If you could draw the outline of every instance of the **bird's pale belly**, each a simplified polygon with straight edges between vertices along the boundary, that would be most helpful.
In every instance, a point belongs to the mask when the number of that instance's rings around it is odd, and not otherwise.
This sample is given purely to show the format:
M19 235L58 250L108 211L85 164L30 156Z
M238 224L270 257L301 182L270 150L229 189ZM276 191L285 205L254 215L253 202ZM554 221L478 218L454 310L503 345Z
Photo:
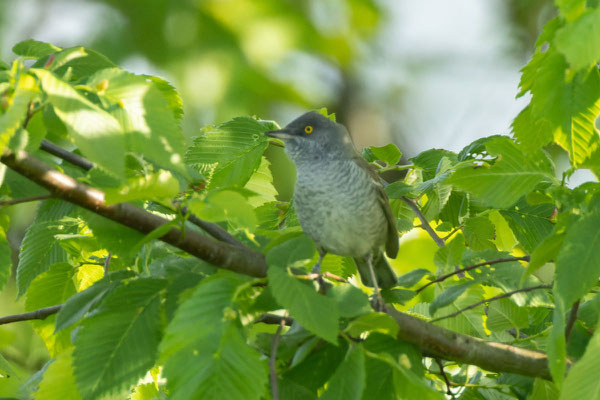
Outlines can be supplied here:
M370 185L370 181L345 176L336 178L324 179L320 176L316 185L314 179L308 180L299 179L297 183L294 197L296 210L301 225L306 234L321 248L328 252L344 256L361 257L365 255L385 241L387 226L385 216L378 200L375 188Z

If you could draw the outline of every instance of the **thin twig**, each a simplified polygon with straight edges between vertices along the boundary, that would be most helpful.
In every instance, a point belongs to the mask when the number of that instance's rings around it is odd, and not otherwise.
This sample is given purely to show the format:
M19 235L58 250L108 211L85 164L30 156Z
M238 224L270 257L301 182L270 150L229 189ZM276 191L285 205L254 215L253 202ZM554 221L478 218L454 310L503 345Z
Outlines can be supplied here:
M523 256L521 257L516 257L502 258L488 261L476 264L460 269L454 271L441 276L429 282L417 289L416 288L416 293L420 292L431 285L435 283L443 281L449 277L469 271L483 266L490 265L507 262L520 261L529 261L530 257L528 256Z
M0 207L3 207L30 202L44 200L49 199L55 197L53 194L45 194L47 195L42 195L29 197L25 198L15 199L4 201L0 201Z
M215 238L219 240L233 245L241 248L245 247L243 243L231 235L224 229L217 224L202 220L194 215L188 211L186 207L182 207L181 211L184 216L187 214L188 216L188 221L202 229Z
M580 302L579 298L573 305L571 309L568 321L566 326L565 333L565 340L568 342L571 333L577 318Z
M452 397L452 399L456 399L454 394L451 390L450 388L452 384L448 378L444 370L444 367L442 361L438 358L434 358L440 370L440 373L444 379L445 383L446 383L447 389L446 393Z
M109 252L103 264L104 268L104 275L105 277L109 274L109 270L110 264L112 258L112 254Z
M461 229L462 229L463 226L462 225L453 229L449 234L442 238L442 239L445 242L451 237L458 231Z
M271 384L272 392L272 396L273 400L279 400L278 384L278 380L276 368L276 360L278 347L282 330L285 325L285 317L281 319L281 320L273 339L271 351L269 359L269 365Z
M40 145L40 149L49 153L70 163L87 171L91 170L94 166L94 164L88 160L57 145L45 139L44 139Z
M401 200L405 202L413 211L417 216L421 222L423 230L424 228L440 248L445 246L445 241L437 235L437 234L429 224L427 220L415 202L410 199L406 197L402 197Z
M264 313L255 321L256 323L275 324L279 324L283 321L285 325L289 326L293 323L293 319L287 316L281 316L274 314L268 313Z
M57 305L40 309L30 312L25 313L6 316L0 318L0 325L16 322L22 321L33 320L37 319L42 320L56 313L61 309L63 305Z
M430 322L436 322L445 319L449 318L454 317L464 312L477 307L477 306L497 300L509 297L517 293L521 293L528 292L536 290L545 289L549 289L553 286L549 285L541 285L537 286L519 289L499 295L486 299L480 301L469 306L459 310L453 313L430 320Z

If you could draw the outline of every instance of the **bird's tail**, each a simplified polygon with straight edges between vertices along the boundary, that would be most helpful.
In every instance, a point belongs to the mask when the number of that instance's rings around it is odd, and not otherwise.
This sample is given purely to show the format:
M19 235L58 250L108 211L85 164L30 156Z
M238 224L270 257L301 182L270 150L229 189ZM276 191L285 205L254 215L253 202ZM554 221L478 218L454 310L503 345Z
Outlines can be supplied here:
M376 254L375 254L372 261L374 270L378 285L382 289L393 287L397 282L397 277L396 275L387 261L381 250ZM371 276L367 262L364 258L354 258L354 261L362 281L365 286L374 287Z

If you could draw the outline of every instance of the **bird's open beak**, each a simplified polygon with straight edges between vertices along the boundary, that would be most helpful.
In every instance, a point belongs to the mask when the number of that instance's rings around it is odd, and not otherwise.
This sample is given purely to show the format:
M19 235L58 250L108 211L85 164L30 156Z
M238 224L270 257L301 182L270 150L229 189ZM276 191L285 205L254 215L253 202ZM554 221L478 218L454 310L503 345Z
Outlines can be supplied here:
M289 139L293 138L293 135L285 128L282 129L273 131L265 132L265 135L275 138L283 140Z

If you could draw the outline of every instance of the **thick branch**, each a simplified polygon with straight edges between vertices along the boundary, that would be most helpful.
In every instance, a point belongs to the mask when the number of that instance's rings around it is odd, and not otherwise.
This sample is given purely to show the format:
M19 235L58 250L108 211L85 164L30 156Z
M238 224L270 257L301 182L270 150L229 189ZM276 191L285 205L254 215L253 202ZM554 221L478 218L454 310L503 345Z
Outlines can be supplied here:
M0 325L16 322L23 321L39 319L42 320L53 314L57 313L61 309L62 305L56 305L50 307L39 309L34 311L21 314L10 315L0 318Z
M92 211L107 218L145 234L149 233L170 221L127 203L121 203L113 205L106 205L104 199L104 193L81 183L66 175L52 168L26 152L22 151L15 153L6 150L0 159L0 161L15 171L44 187L57 197ZM216 266L244 274L257 277L265 277L267 268L264 255L247 248L239 248L203 235L192 230L186 230L184 234L178 229L173 228L159 239Z
M449 277L469 271L486 265L490 265L507 262L518 261L529 261L530 257L528 256L524 256L522 257L511 257L492 260L476 264L460 269L454 271L441 276L427 283L416 290L416 294L420 292L431 285L435 283L443 281Z
M473 337L451 331L398 311L394 307L386 306L386 313L393 317L399 326L398 338L416 345L440 358L475 365L489 371L514 373L534 377L540 377L551 381L551 377L548 367L548 359L544 353L495 342L489 342Z

